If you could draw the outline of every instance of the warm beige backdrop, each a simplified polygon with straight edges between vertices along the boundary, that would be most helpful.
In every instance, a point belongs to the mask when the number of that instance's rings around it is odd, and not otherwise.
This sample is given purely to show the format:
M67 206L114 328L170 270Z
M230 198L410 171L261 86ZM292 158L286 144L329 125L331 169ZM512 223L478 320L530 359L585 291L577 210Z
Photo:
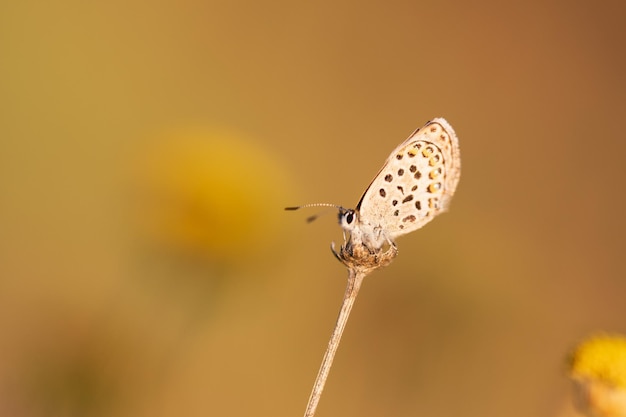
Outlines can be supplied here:
M399 239L400 255L390 267L366 279L318 411L318 416L502 416L513 417L574 415L564 365L568 350L583 336L598 331L626 332L625 220L626 136L622 131L626 113L626 2L614 1L369 1L175 1L39 2L29 0L0 4L0 415L32 417L47 416L298 416L302 413L343 294L346 272L329 252L329 242L342 240L333 214L307 225L303 218L315 212L282 212L282 206L323 201L353 206L390 151L414 129L435 116L446 116L461 138L463 172L451 211L419 231Z

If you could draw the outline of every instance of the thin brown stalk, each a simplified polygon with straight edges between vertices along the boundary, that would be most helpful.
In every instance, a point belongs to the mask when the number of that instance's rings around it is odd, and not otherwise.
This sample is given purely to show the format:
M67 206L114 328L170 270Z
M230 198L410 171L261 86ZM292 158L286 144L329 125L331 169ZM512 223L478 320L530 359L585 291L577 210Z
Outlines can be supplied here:
M315 413L337 350L346 324L362 283L367 273L349 268L349 277L341 308L333 331L329 341L328 345L309 398L304 417L313 417Z
M391 242L389 247L385 252L381 248L372 250L365 246L360 239L360 235L356 239L351 233L338 252L335 251L334 242L330 247L336 258L346 266L349 274L347 287L344 296L340 312L319 370L310 396L304 416L313 417L320 399L346 324L364 278L375 270L390 264L397 254L397 247Z

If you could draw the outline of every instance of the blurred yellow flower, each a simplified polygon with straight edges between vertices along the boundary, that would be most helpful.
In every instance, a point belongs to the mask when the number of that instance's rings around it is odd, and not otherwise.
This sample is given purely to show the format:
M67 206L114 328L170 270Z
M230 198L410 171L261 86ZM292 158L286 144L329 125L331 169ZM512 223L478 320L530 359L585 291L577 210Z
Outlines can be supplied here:
M570 364L570 375L576 386L576 396L579 407L589 416L615 417L626 417L626 338L618 335L598 335L589 338L576 347L571 357Z
M265 254L276 242L280 234L279 217L286 200L287 176L275 157L260 143L233 132L219 131L187 130L168 135L145 152L137 165L140 189L140 201L139 222L144 235L154 242L172 248L206 256L210 259L229 263L244 262L252 257Z

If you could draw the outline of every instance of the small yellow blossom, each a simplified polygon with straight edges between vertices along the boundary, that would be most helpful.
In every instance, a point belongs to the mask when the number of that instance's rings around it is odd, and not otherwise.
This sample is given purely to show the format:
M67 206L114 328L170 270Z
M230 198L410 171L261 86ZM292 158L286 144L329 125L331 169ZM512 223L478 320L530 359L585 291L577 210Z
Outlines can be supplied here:
M626 338L619 336L601 335L590 338L579 345L573 353L571 365L571 372L573 377L590 378L594 378L614 386L626 389Z
M576 398L579 408L589 416L596 417L626 417L626 338L618 335L597 335L586 340L576 347L571 357L569 370L576 387Z
M277 243L281 228L279 218L286 200L287 175L278 159L262 142L233 132L210 130L194 130L190 129L171 133L161 140L152 142L144 148L142 155L135 165L139 182L139 194L142 198L138 220L145 236L154 241L195 254L203 254L214 260L241 263L249 262L253 257L264 257Z

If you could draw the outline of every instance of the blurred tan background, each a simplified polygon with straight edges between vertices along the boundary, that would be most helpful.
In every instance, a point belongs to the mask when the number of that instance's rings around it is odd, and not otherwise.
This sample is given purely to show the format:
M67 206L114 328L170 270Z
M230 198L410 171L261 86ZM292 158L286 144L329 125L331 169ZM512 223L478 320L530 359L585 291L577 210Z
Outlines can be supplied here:
M318 416L574 416L564 362L570 348L584 336L599 331L626 332L625 221L626 139L621 127L626 117L626 4L622 1L444 1L298 2L214 1L36 2L27 0L0 4L0 416L301 416L343 295L347 273L329 252L330 241L342 241L334 213L308 225L303 219L317 211L283 212L283 206L325 201L352 207L391 150L431 117L445 116L460 136L463 171L451 211L419 231L399 239L400 255L391 266L366 278L318 410Z

